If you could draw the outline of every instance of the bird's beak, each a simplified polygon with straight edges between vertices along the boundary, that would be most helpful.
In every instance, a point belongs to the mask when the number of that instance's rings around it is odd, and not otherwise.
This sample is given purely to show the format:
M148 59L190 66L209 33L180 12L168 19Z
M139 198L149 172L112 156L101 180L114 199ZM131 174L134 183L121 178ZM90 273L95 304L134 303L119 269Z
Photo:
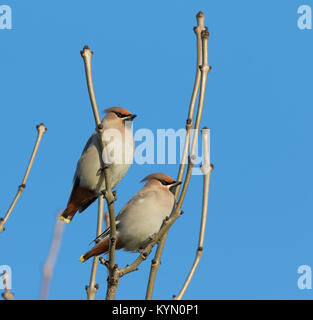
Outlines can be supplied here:
M169 190L174 194L177 187L178 186L183 182L180 181L178 181L170 185Z
M133 121L134 119L134 117L135 119L137 115L133 114L132 114L128 116L123 118L124 122L125 120L129 120Z

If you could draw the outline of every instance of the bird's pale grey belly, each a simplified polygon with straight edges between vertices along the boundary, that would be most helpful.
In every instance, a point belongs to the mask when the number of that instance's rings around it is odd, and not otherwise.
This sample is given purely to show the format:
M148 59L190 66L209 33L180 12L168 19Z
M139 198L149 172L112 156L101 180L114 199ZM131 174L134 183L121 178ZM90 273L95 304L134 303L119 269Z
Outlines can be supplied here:
M119 225L119 238L124 245L124 249L127 251L138 251L142 246L142 245L147 243L147 240L159 231L165 218L170 215L174 202L173 198L169 198L167 203L162 206L158 203L158 198L155 202L150 199L140 199L136 205L132 206L123 217L121 217ZM147 206L146 200L150 203Z
M99 191L105 189L105 183L104 178L101 184L99 183L101 163L100 161L99 152L96 146L93 143L82 155L77 165L77 169L75 174L79 177L80 181L80 185L89 189ZM130 166L130 163L125 163L125 161L121 161L117 164L113 162L109 168L109 171L111 186L113 188L119 183L126 173ZM125 154L131 154L131 159L133 154L133 141L128 141L128 144L125 144L125 149L122 150L123 157Z

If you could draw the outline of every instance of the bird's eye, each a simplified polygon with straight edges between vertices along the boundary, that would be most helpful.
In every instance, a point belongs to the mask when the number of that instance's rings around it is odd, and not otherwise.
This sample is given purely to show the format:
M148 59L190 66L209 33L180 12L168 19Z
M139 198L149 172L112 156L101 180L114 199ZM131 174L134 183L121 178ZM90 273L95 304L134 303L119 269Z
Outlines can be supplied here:
M115 112L115 113L119 118L123 118L124 116L119 112Z
M161 180L159 181L163 184L161 185L168 185L171 183L164 181L166 180Z

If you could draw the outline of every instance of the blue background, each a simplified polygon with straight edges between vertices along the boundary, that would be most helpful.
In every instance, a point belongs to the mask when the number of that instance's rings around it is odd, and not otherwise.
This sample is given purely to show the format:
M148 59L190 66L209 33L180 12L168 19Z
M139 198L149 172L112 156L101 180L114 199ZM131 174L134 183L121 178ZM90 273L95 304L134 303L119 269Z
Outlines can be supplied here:
M43 121L49 129L42 142L25 190L6 226L6 231L0 235L0 264L10 265L13 271L13 289L16 299L39 299L43 265L48 254L57 212L65 207L72 185L72 177L82 149L94 126L80 51L86 43L94 51L93 74L98 105L102 109L116 105L126 107L138 115L134 129L148 128L155 132L159 128L184 128L195 72L196 55L193 28L196 24L195 16L199 10L204 11L210 32L209 59L213 69L209 74L206 100L202 124L211 128L211 159L216 167L212 175L204 253L197 272L186 294L185 299L312 299L312 290L299 290L297 269L301 264L313 265L313 227L312 206L313 182L312 121L313 30L300 31L297 26L298 7L303 4L313 5L313 1L186 1L143 1L8 1L0 3L11 5L13 30L0 30L1 51L0 102L1 106L0 129L1 144L0 189L0 217L4 215L22 179L36 136L35 126ZM200 221L202 176L193 176L183 209L185 213L170 231L157 279L154 299L169 299L180 290L195 256ZM85 252L96 231L97 206L93 205L66 227L50 290L50 299L86 299L85 286L89 281L91 260L84 264L77 262L80 255ZM178 165L138 165L134 164L118 187L117 212L141 187L140 180L149 173L163 171L176 178ZM139 269L121 280L117 295L117 299L144 299L151 257ZM104 300L107 274L104 267L99 266L97 282L101 286L95 298ZM121 267L134 260L137 254L118 252L117 261Z

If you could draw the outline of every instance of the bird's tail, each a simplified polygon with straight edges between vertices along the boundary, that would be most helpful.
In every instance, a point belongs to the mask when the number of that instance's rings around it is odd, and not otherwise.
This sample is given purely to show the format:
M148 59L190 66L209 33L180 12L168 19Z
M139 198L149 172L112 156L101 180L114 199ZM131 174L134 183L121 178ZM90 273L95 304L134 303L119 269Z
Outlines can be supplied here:
M89 258L100 255L100 254L104 254L108 253L109 249L109 242L110 240L109 235L103 239L96 244L92 249L88 251L80 257L79 261L84 262L88 260ZM115 248L118 250L119 249L121 249L125 246L120 242L118 236L118 232L117 234L117 239Z
M103 254L107 253L109 250L109 238L107 238L102 240L98 243L90 250L80 257L79 261L84 262L88 260L89 258Z
M64 211L60 217L60 220L66 222L66 223L70 223L74 216L77 211L77 208L73 208L73 206L69 205Z
M61 220L66 222L67 224L71 221L78 210L81 212L84 210L92 203L97 199L97 196L93 190L89 190L88 188L82 187L79 184L79 178L76 178L73 187L68 203L67 202L67 207L63 213L60 217Z

